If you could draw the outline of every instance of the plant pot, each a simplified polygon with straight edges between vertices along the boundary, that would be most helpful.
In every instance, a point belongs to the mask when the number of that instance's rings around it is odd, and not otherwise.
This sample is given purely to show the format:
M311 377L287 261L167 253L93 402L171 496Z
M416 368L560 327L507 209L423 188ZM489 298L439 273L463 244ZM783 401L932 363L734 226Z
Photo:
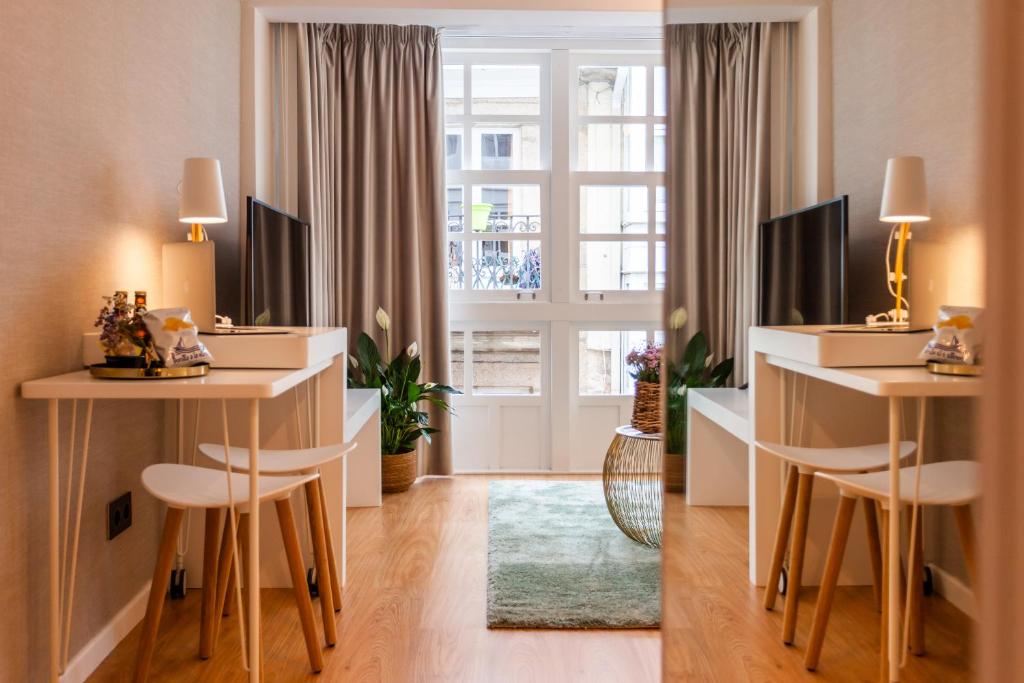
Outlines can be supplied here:
M684 493L686 486L686 454L680 454L666 453L664 460L664 471L665 491L673 493Z
M105 355L106 366L114 368L141 368L146 366L146 360L145 356L138 355L126 356L115 356Z
M391 455L391 454L382 455L382 493L395 493L407 491L416 480L418 459L416 449L405 453Z
M633 428L645 433L658 433L662 431L662 413L660 383L637 380L635 387L635 394L631 424Z

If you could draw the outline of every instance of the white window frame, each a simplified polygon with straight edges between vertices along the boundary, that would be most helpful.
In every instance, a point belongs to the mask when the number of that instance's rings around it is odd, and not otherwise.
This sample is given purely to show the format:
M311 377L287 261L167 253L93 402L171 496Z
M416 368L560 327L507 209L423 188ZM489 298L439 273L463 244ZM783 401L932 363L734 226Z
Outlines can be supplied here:
M646 66L646 107L644 116L595 116L579 114L575 98L570 102L569 123L566 137L569 141L570 187L569 227L571 268L574 278L571 289L571 302L592 302L659 301L661 296L660 290L656 288L656 255L659 242L664 249L666 234L657 232L657 188L665 186L665 170L655 170L655 130L657 125L666 126L667 116L654 116L655 96L654 90L656 67L664 66L662 54L622 54L602 52L575 52L570 57L566 86L575 94L578 83L578 69L583 66ZM646 242L647 248L648 283L646 290L584 290L580 285L580 253L583 242ZM648 202L648 229L646 233L596 234L580 232L580 193L583 186L643 186L647 188ZM585 171L578 168L578 129L583 124L645 124L645 169L641 171Z
M498 53L475 51L444 50L443 66L461 65L463 69L463 115L445 114L445 129L462 127L462 169L446 169L446 187L462 186L463 190L463 233L452 233L445 227L446 252L450 241L463 242L464 280L462 289L448 289L452 303L484 302L550 301L551 289L548 278L551 243L550 179L551 157L551 99L550 58L548 52ZM472 113L472 65L534 65L539 67L539 115L488 115ZM471 267L473 242L540 241L541 257L541 287L537 289L473 289ZM538 233L474 233L471 228L471 219L472 187L481 185L513 186L520 185L539 186L541 227ZM472 168L474 157L474 127L509 123L538 125L539 131L539 168L534 170L476 170Z

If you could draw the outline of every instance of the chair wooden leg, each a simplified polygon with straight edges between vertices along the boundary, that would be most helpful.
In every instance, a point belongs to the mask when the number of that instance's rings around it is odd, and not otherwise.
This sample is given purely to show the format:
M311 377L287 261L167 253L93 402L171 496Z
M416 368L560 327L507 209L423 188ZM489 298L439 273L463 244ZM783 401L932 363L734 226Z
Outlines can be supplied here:
M799 473L797 496L795 508L795 517L792 535L790 554L790 563L783 620L783 642L788 645L793 643L795 634L799 597L802 580L802 573L814 476L810 473Z
M777 598L779 579L790 534L797 491L798 468L794 466L788 466L784 493L767 581L765 588L764 601L764 607L769 610L773 609Z
M306 499L308 516L311 523L315 562L320 586L319 596L326 644L332 648L337 642L337 633L333 603L333 597L329 582L330 573L326 547L322 508L319 495L314 482L305 483Z
M142 627L133 681L140 683L147 680L157 637L161 615L175 553L178 535L184 510L176 508L169 508L165 520L162 538L160 544L145 616Z
M276 501L277 514L292 581L294 595L309 659L312 670L317 673L324 667L318 640L309 592L306 582L301 549L290 499L285 498Z
M977 548L975 531L972 517L970 504L953 507L968 574L972 587L976 588L978 584L977 580L976 549Z
M855 510L857 498L841 495L837 511L826 562L817 601L813 623L805 656L805 667L809 670L815 670L818 664L836 587Z
M882 583L882 605L880 621L880 671L879 680L883 683L887 682L889 678L888 673L888 600L889 586L887 571ZM888 520L889 510L881 509L879 517L881 531L882 567L888 567L888 531L889 527Z
M881 560L881 549L875 500L864 499L863 504L864 517L866 528L868 552L872 570L873 592L876 610L881 610L882 561Z
M205 512L204 543L203 556L203 587L201 599L200 633L199 642L199 658L206 660L212 655L212 644L214 613L216 608L217 588L217 568L220 525L220 510L216 508L208 508Z
M323 484L321 479L316 479L316 484L320 499L325 533L325 544L327 553L330 576L330 585L332 592L334 612L341 612L341 589L334 549L332 527L325 497ZM343 509L342 514L347 514Z
M925 640L923 610L923 566L923 535L921 510L918 510L918 522L915 536L913 540L915 557L911 569L911 593L909 647L914 655L920 656L925 654Z
M232 550L231 517L225 514L224 528L222 534L217 563L216 595L215 599L210 649L210 657L215 651L219 636L222 619L230 615L232 600L227 597L233 594L234 580ZM238 524L239 517L236 512L236 524Z

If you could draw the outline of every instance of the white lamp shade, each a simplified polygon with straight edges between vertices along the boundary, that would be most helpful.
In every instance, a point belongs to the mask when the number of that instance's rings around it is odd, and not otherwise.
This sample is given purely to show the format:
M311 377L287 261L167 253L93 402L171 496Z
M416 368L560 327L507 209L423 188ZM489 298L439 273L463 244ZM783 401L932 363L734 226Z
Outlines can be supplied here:
M179 207L179 221L183 223L198 224L208 224L223 223L228 220L219 160L212 158L187 158L184 163L184 172L181 184Z
M924 160L916 156L902 156L891 158L887 161L886 172L879 219L884 222L899 223L910 223L930 220L926 186Z

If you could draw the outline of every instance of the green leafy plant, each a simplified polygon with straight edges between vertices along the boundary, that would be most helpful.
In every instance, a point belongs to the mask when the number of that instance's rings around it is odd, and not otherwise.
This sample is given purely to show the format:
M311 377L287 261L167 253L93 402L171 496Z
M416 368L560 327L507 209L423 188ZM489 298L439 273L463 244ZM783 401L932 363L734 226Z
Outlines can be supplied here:
M684 454L686 449L687 394L690 388L723 387L734 369L734 358L728 358L712 367L713 357L709 349L706 337L703 332L697 332L688 342L679 362L668 361L667 407L668 415L666 437L666 452L672 454Z
M390 362L384 361L375 340L364 332L357 339L355 351L350 357L351 368L348 379L348 386L354 388L378 388L381 393L381 450L383 455L396 455L415 450L416 442L422 437L430 444L430 435L441 431L429 425L429 416L423 404L432 405L451 412L452 408L446 397L461 392L447 385L419 381L422 367L418 346L415 341L396 355ZM391 357L390 330L390 318L382 309L378 309L376 319L384 335L386 356Z

